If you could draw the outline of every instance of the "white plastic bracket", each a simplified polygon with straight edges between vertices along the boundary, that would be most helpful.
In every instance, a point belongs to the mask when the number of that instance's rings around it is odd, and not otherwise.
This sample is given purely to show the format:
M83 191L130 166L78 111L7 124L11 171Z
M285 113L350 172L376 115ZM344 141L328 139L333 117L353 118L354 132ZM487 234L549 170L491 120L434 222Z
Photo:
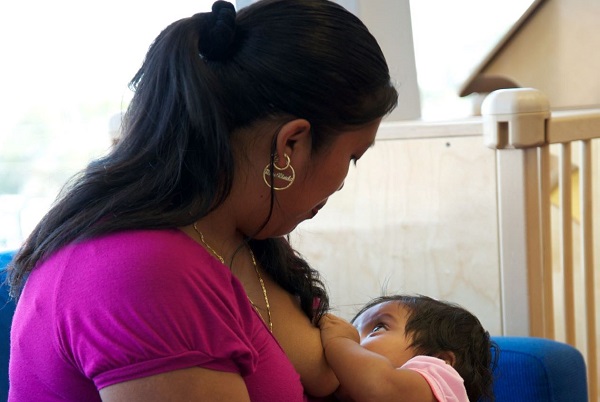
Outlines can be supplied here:
M483 136L485 145L492 149L515 148L526 148L540 145L546 143L546 123L550 116L550 106L547 96L540 91L532 88L514 88L497 90L489 94L483 101L481 112L483 119Z

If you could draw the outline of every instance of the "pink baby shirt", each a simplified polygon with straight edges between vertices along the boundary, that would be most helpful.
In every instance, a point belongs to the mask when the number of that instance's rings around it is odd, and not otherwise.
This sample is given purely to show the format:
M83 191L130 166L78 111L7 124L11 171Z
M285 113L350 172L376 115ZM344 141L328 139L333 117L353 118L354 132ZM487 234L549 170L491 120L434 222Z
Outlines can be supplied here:
M469 402L463 380L455 369L444 361L435 357L425 356L416 356L404 364L401 368L408 369L419 372L425 378L433 392L436 399L440 402Z

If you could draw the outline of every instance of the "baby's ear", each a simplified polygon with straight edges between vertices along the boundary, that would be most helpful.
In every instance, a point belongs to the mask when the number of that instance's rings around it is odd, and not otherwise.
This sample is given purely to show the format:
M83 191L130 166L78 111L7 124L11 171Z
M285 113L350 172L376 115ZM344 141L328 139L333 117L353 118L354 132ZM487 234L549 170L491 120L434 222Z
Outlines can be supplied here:
M456 362L456 357L454 353L450 351L443 351L436 355L435 357L445 361L448 365L454 366Z

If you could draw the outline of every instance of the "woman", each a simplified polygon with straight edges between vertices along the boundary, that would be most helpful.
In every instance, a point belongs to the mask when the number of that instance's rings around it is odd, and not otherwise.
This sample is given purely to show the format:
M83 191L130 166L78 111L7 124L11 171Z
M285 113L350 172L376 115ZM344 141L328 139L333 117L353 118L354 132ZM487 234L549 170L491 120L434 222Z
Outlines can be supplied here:
M328 297L316 271L294 252L285 237L302 221L314 217L332 193L341 188L350 163L359 159L373 143L381 119L395 107L397 99L381 49L359 19L330 1L263 0L237 12L229 2L217 1L211 11L172 23L156 38L132 84L136 92L125 116L123 137L111 154L92 163L73 182L27 240L9 271L13 295L19 299L12 330L9 400L163 401L168 400L296 401L332 393L339 384L324 360L319 331L314 324L328 308Z

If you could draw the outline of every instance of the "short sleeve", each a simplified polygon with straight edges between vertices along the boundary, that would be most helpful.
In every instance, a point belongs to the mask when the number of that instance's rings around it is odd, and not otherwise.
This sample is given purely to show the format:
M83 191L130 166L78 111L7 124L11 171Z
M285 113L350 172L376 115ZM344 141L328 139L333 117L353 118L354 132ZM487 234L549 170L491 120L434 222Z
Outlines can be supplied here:
M463 380L455 369L444 361L435 357L425 356L416 356L404 364L401 369L409 369L417 372L423 376L431 388L434 395L439 402L469 402Z
M175 231L136 231L112 235L75 246L63 271L56 299L58 337L62 354L83 373L94 381L98 389L120 382L173 370L196 366L248 375L254 371L257 354L251 339L256 330L244 290L227 268L211 257L198 245L181 232Z

